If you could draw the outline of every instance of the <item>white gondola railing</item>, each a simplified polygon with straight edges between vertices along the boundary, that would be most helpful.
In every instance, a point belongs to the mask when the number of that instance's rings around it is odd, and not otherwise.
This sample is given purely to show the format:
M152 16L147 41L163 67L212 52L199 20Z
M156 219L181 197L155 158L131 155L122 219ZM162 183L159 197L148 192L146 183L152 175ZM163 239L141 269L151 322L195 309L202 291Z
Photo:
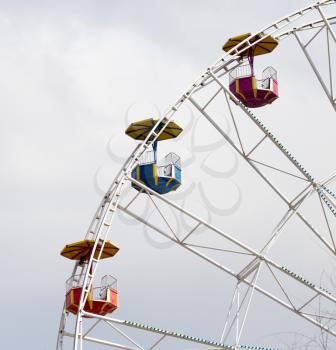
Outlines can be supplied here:
M101 280L101 284L99 287L95 288L93 288L92 293L93 298L96 299L106 299L107 291L109 289L113 289L116 293L117 291L117 279L110 275L105 275Z
M145 165L155 163L155 154L153 150L149 150L145 152L141 155L141 156L139 160L139 165Z
M175 178L180 181L181 175L181 161L179 156L172 152L168 154L167 154L157 167L157 175L161 177L170 177Z
M84 279L85 275L83 274L79 275L75 275L70 277L66 282L66 293L68 293L71 289L78 288L82 288L84 281Z
M93 299L100 300L104 300L106 297L106 293L108 289L112 289L117 292L117 279L110 275L105 275L101 280L101 285L93 288L91 290L91 296ZM68 293L71 289L82 288L83 286L84 280L84 276L83 274L81 275L75 275L69 278L66 282L66 293Z
M229 74L229 84L230 84L234 81L240 78L252 76L252 72L250 64L244 64L242 65L241 65L232 70Z
M258 82L261 82L260 88L265 89L269 89L271 80L277 82L277 72L273 67L269 66L263 70L262 76L262 80L258 80ZM257 82L257 86L259 89L259 87Z
M256 85L257 89L270 89L271 84L271 80L277 82L277 72L273 67L269 66L264 69L262 73L262 79L256 79ZM252 76L252 72L251 68L249 64L246 64L239 66L230 72L229 77L229 84L233 83L235 80L243 78Z
M164 161L165 165L171 164L175 166L176 166L181 169L181 161L180 157L176 154L172 152L171 152L165 156Z

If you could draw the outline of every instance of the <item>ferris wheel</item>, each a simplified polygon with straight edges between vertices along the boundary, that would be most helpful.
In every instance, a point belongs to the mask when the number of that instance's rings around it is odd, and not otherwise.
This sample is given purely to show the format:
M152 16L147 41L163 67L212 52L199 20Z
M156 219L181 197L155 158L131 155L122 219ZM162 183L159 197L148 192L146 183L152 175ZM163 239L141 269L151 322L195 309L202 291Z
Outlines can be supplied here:
M82 350L89 342L117 349L154 349L165 348L165 342L172 338L179 342L179 348L220 349L271 349L266 347L241 344L241 337L254 296L257 292L332 337L336 337L336 325L329 309L336 306L336 296L314 281L310 281L288 268L281 259L274 260L268 252L277 242L285 226L295 217L306 230L308 235L321 245L334 259L336 254L335 230L333 226L336 222L336 194L328 187L336 179L336 172L323 179L318 179L302 165L257 115L265 105L276 104L281 92L281 79L278 79L276 69L270 66L266 67L259 77L254 64L262 54L271 61L272 52L281 51L282 41L292 39L297 43L333 109L336 113L335 62L332 50L336 48L336 35L334 29L336 22L336 0L323 0L284 17L255 33L248 33L229 38L223 46L224 54L200 75L191 86L163 116L157 119L134 120L125 131L126 135L138 141L138 145L126 160L100 203L83 240L67 244L60 254L75 262L72 274L66 283L66 294L58 333L57 350L73 349ZM140 323L113 318L113 313L118 307L117 281L113 276L105 275L99 283L96 279L101 260L112 258L120 248L110 240L114 236L113 221L117 211L121 212L211 265L234 278L236 283L221 335L213 341ZM182 164L179 155L173 152L168 153L162 160L157 160L160 147L183 134L183 117L175 115L184 105L188 105L207 122L261 180L270 189L277 195L287 208L260 249L256 249L195 214L172 200L167 194L183 189ZM194 224L190 230L182 233L175 231L162 207L169 208ZM313 200L319 203L324 226L317 228L302 210L305 203ZM320 40L325 43L326 66L321 67L310 51L310 46ZM217 237L215 246L206 241L196 245L192 239L199 229L203 229ZM137 202L142 206L145 202L150 204L162 221L141 216L135 208ZM222 125L221 116L213 112L212 105L222 106L229 118L234 134L230 135ZM135 329L154 337L151 346L145 346L133 338L129 330ZM248 147L247 136L240 131L246 121L260 137ZM232 253L245 257L240 264L220 259L218 255ZM282 158L279 166L262 156L266 146L268 153ZM286 186L294 178L300 183L292 195L286 194ZM97 336L91 334L103 324L118 335L118 342L106 329ZM300 301L292 293L292 285L303 291ZM282 188L277 185L276 176L280 172L283 176ZM124 195L127 188L132 192L131 200ZM274 286L279 289L281 293L274 293Z

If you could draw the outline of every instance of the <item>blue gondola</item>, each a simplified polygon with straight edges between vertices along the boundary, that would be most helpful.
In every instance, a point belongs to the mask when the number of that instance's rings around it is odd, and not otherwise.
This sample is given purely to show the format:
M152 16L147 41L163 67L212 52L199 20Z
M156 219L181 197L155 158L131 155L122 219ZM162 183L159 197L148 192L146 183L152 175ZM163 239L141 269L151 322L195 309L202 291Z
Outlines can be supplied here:
M176 190L181 184L181 164L180 157L174 153L167 154L161 161L157 162L157 142L177 137L182 130L175 122L169 122L155 142L153 142L151 147L143 153L137 165L132 172L132 178L148 187L159 194L165 194ZM149 119L131 124L126 131L127 135L138 140L144 140L155 125L157 121L152 119ZM132 183L132 186L139 191L143 188L136 183ZM160 132L159 128L156 132Z
M163 160L157 163L156 158L156 150L154 145L153 150L145 152L138 164L132 172L132 177L139 182L140 182L160 194L165 194L169 192L174 191L181 185L181 170L180 157L174 153L167 154ZM133 183L132 186L138 190L142 188Z

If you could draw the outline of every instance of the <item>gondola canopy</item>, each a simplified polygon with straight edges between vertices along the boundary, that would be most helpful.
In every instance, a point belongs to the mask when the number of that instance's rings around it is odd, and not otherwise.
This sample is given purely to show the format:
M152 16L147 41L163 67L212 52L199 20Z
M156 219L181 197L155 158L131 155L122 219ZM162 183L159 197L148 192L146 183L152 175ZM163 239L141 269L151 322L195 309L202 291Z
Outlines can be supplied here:
M63 249L60 254L65 257L72 260L87 261L89 260L95 242L92 240L83 240L78 242L77 242L66 245ZM100 259L104 259L112 257L119 251L119 247L118 247L111 242L106 240ZM99 242L93 258L97 259L100 251L101 244Z
M146 138L156 125L158 121L157 119L147 119L133 123L126 129L125 133L136 140L145 140ZM175 138L180 134L183 130L178 124L171 120L165 127L163 123L159 124L154 131L158 134L164 127L164 129L161 133L157 139L157 141L160 141Z
M252 46L253 56L263 55L272 52L276 48L278 44L278 40L269 35L261 40L259 42ZM248 38L253 34L247 33L241 35L230 38L223 46L223 50L227 52ZM246 50L240 54L243 58L250 54L250 50ZM252 44L260 39L257 35L249 40ZM247 43L243 43L239 48L239 51L247 47Z

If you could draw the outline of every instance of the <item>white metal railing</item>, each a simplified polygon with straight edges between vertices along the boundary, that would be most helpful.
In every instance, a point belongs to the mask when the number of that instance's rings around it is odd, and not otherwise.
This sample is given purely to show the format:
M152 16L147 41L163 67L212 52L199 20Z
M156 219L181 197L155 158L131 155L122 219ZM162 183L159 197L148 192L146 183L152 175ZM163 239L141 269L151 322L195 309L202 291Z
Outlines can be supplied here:
M117 290L117 279L114 277L110 275L106 275L102 277L101 282L101 288L111 288L115 290Z
M107 296L107 291L108 289L112 289L115 291L117 291L117 279L110 275L106 275L102 278L101 282L101 286L99 287L93 288L92 293L92 298L96 300L105 300Z
M265 68L262 73L262 79L268 79L272 78L273 80L277 81L277 71L271 66L269 66Z
M175 175L174 166L181 170L181 162L180 157L176 154L172 152L170 152L161 160L157 166L157 174L158 176L169 177L174 177ZM155 163L155 154L153 150L149 150L144 153L139 160L139 165L146 165Z
M160 177L172 177L173 173L173 166L174 165L171 164L167 165L157 166L157 175Z
M179 168L181 168L181 161L180 157L176 154L172 152L170 152L170 153L166 155L164 159L164 163L165 165L172 164L178 167Z
M157 175L163 177L175 177L175 167L181 169L181 162L180 157L176 154L172 152L171 152L164 157L157 166Z
M271 79L277 82L277 72L273 67L269 66L264 69L262 73L261 86L262 89L269 89L270 87L270 81Z
M106 297L106 293L108 288L110 288L116 291L117 291L117 279L110 275L106 275L102 277L100 286L92 288L91 294L93 299L105 299ZM81 288L83 287L84 279L85 275L83 274L81 275L75 275L70 277L66 282L66 293L68 293L71 289L76 288Z
M256 85L258 89L269 89L270 87L270 81L271 79L277 82L277 72L273 67L269 66L264 69L262 73L262 79L256 79ZM229 84L230 84L235 80L242 78L251 76L252 72L251 68L249 64L246 64L239 66L230 72L229 77Z
M141 156L139 160L139 165L142 165L151 164L155 162L155 154L153 150L149 150L145 152L141 155Z
M234 69L229 73L229 84L230 84L235 80L239 78L251 76L252 74L252 72L250 64L246 63L246 64L241 65Z
M66 282L66 293L68 293L71 289L76 288L80 288L83 286L84 280L85 275L83 274L79 275L75 275L70 277Z

